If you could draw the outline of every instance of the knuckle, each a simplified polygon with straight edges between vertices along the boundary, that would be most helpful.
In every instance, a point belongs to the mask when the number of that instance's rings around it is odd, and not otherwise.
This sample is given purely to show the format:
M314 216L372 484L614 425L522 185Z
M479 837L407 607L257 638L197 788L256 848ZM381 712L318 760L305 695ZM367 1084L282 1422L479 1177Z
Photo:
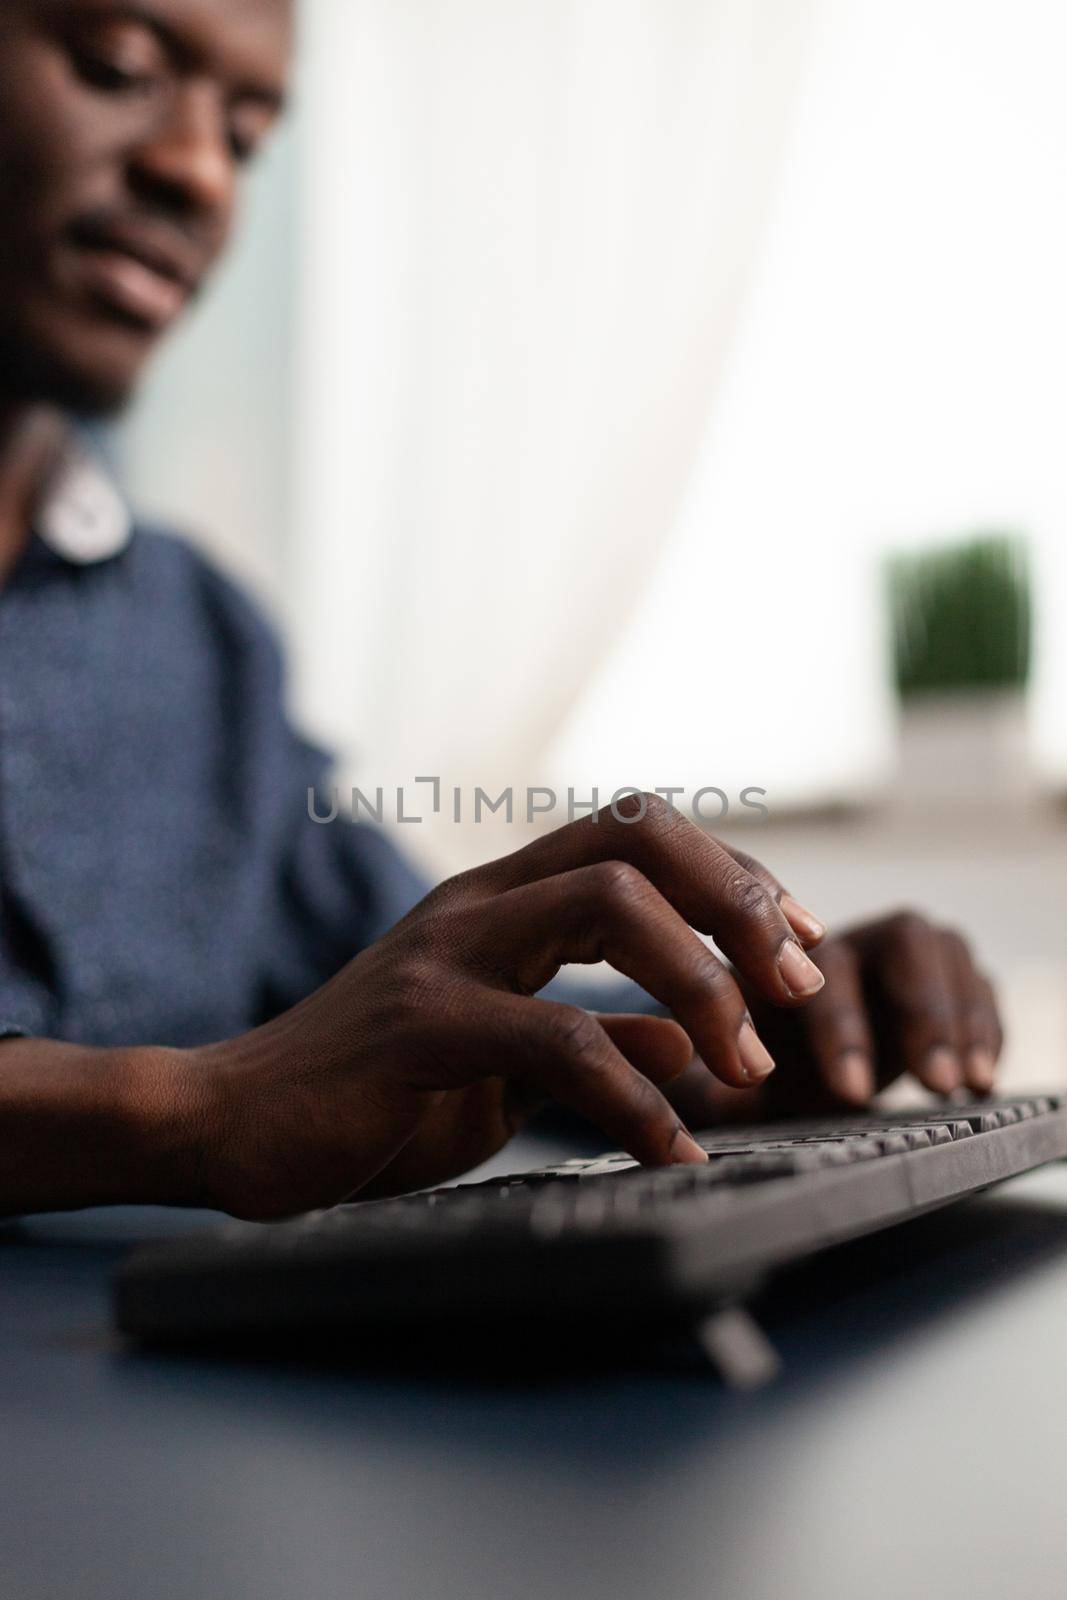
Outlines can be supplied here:
M961 965L970 969L973 965L971 947L966 937L959 928L948 926L939 930L941 940L944 947Z
M662 837L672 832L683 819L678 811L661 795L654 792L643 791L625 797L618 803L616 810L618 817L648 836Z
M481 877L484 873L483 869L472 869L443 880L427 895L421 905L433 911L444 911L453 909L476 898L481 884Z
M399 973L418 967L428 967L448 948L449 940L448 930L452 921L451 913L443 906L428 908L425 913L397 930L394 946L394 970Z
M591 869L591 876L596 894L609 905L628 907L644 897L649 887L648 882L636 867L625 861L612 859L598 864Z
M775 917L776 906L766 887L755 877L744 871L738 871L731 876L726 887L727 898L738 913L748 920L755 919L769 921Z
M429 1009L436 1009L442 986L442 975L438 964L432 959L428 950L416 948L406 951L393 970L391 987L398 1011L407 1018Z
M891 914L885 921L885 932L892 942L908 946L918 944L926 938L931 930L930 923L922 914L911 908L903 908Z
M556 1055L577 1058L586 1057L596 1052L600 1031L599 1026L591 1015L579 1008L564 1005L548 1008L541 1020L541 1033L544 1044Z
M495 944L488 936L492 920L486 916L486 903L473 898L464 889L450 890L447 883L438 887L422 906L418 916L402 924L389 936L392 941L394 971L419 992L428 987L439 988L445 976L469 970L496 969Z
M665 827L672 826L678 815L677 811L669 805L664 797L653 792L645 792L642 797L645 805L645 817L646 823L651 829L661 830Z
M783 891L773 873L756 858L744 851L732 849L731 853L735 862L752 876L762 882L776 901Z

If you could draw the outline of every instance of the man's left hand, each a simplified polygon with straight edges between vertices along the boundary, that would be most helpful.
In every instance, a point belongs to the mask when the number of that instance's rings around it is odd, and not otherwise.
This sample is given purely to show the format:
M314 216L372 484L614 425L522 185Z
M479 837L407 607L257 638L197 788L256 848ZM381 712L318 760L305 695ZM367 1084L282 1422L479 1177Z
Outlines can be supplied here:
M903 911L831 936L809 954L826 976L825 988L802 1010L787 1012L749 998L758 1031L779 1068L759 1091L732 1091L715 1084L708 1094L708 1074L687 1070L670 1095L690 1127L709 1126L725 1118L764 1119L865 1105L877 1092L905 1073L936 1094L946 1095L959 1088L978 1096L991 1092L1004 1037L993 989L960 932L934 924L915 911Z

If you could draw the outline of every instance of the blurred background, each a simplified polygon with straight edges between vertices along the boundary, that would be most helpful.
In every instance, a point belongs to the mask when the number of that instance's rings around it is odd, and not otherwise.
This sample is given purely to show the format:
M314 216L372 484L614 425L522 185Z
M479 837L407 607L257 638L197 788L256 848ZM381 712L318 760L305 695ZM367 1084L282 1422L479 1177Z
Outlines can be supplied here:
M1000 981L1011 1031L1008 1082L1046 1084L1067 1077L1067 492L1061 435L1067 415L1067 100L1062 91L1067 14L1051 0L304 0L295 116L253 179L240 248L118 432L119 457L139 508L182 526L256 590L290 645L294 715L338 753L340 782L371 790L438 773L446 786L611 792L622 785L765 790L766 820L734 804L715 831L742 839L822 915L836 921L910 902L966 928ZM437 875L518 846L530 832L516 816L457 826L447 815L401 829L404 845Z

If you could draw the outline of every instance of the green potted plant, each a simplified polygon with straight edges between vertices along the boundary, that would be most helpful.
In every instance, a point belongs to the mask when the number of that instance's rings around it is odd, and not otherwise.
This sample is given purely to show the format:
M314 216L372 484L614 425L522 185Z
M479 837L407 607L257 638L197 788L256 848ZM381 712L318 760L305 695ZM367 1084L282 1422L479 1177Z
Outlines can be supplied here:
M901 706L901 800L924 808L937 804L997 805L1028 798L1033 790L1025 738L1025 693L1030 667L1032 619L1026 544L1015 535L991 532L920 552L894 555L888 564L895 682Z

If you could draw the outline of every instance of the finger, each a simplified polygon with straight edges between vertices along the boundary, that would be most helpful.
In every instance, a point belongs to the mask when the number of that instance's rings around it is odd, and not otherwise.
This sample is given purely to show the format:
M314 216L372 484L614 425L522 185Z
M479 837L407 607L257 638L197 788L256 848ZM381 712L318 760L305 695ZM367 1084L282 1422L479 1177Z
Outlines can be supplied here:
M989 1020L989 1035L995 1068L1001 1056L1004 1045L1004 1029L995 987L989 978L983 974L979 974L978 980L986 1013Z
M602 861L624 861L637 868L691 926L711 935L756 991L768 1000L787 1005L806 1000L823 986L822 974L806 955L771 890L712 839L657 796L629 795L615 806L559 829L466 878L467 884L495 894Z
M707 1158L657 1087L623 1056L594 1015L572 1006L502 994L496 998L491 1013L479 1006L479 1025L487 1021L507 1044L502 1054L508 1076L531 1082L600 1128L609 1139L646 1165L705 1162Z
M723 843L722 847L734 860L767 888L777 902L782 912L805 947L809 949L819 944L825 937L827 930L826 925L789 893L771 871L754 857L739 849Z
M694 1058L692 1042L683 1028L670 1018L644 1014L597 1014L598 1022L621 1054L645 1076L658 1085L669 1084L681 1076Z
M1003 1051L1005 1040L1004 1027L995 985L985 974L981 974L979 980L983 990L987 1006L992 1019L995 1057L999 1058Z
M860 957L855 947L845 940L832 940L819 952L818 961L827 981L825 987L813 1000L799 1019L820 1077L831 1092L849 1104L865 1105L876 1091L875 1054L864 993Z
M916 913L906 912L887 919L864 933L868 952L868 974L884 1005L886 1022L898 1043L903 1067L934 1093L946 1094L961 1085L963 1077L957 1042L954 987L940 937L928 921Z
M964 1081L967 1087L977 1094L988 1094L994 1086L996 1061L1000 1045L1000 1031L991 986L976 970L970 949L965 939L955 930L943 929L940 936L945 961L954 989L956 1009L956 1042L962 1064Z
M473 952L487 965L504 957L521 989L535 993L562 964L607 962L640 985L671 1011L711 1070L725 1082L740 1086L763 1080L773 1068L773 1061L757 1037L744 999L731 973L659 892L637 869L624 862L609 860L513 889L494 900L494 917L483 947Z

